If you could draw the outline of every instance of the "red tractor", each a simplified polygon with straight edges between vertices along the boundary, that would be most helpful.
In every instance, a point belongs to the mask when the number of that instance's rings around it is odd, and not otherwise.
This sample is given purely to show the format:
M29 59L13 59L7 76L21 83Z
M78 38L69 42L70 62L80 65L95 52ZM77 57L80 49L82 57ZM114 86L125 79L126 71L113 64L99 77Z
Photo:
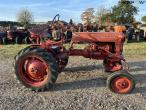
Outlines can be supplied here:
M76 33L75 33L71 41L70 47L71 48L67 49L63 46L63 40L58 42L50 40L42 41L40 44L36 45L32 45L27 47L23 49L16 55L15 60L15 72L17 77L21 83L27 87L33 89L31 90L40 91L47 89L45 88L49 89L56 81L59 73L61 73L67 65L69 56L84 56L82 57L98 60L103 60L103 66L104 64L105 71L109 73L109 76L107 80L107 85L111 91L115 92L116 93L123 94L130 93L135 87L135 83L134 78L130 74L128 70L128 66L124 59L122 54L123 48L123 44L125 40L125 36L121 33L109 32L78 32ZM87 46L83 49L74 48L74 45L79 43L85 45L85 42Z

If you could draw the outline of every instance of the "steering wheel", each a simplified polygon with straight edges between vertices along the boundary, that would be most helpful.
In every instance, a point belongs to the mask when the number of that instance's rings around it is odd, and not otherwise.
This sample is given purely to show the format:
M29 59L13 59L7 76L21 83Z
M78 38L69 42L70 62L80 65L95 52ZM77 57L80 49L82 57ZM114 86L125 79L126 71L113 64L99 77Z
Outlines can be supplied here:
M59 23L59 21L60 15L58 13L53 19L52 24L51 22L51 27L53 27L53 26L56 22Z
M58 13L53 19L52 23L51 24L51 28L52 28L56 25L60 25L61 33L61 40L64 35L64 24L61 22L60 22L59 18L60 20L60 15Z

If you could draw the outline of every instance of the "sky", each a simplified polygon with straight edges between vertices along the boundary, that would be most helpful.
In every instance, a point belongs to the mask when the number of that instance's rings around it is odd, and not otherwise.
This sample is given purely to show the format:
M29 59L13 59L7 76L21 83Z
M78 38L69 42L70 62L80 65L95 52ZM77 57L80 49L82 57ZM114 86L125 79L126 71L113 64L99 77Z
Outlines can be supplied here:
M109 9L118 3L118 0L0 0L0 21L5 21L3 20L10 21L16 21L17 19L17 14L23 9L27 9L31 11L34 17L34 21L37 22L45 22L51 20L56 14L60 14L61 18L61 20L64 20L68 22L70 19L74 19L72 20L77 23L81 22L80 16L83 11L87 8L94 8L95 10L96 11L102 7ZM132 0L137 7L139 7L139 11L138 15L135 16L136 20L140 21L142 16L146 15L146 0L140 0L141 1L145 1L145 3L143 4L139 4L139 0L133 0Z

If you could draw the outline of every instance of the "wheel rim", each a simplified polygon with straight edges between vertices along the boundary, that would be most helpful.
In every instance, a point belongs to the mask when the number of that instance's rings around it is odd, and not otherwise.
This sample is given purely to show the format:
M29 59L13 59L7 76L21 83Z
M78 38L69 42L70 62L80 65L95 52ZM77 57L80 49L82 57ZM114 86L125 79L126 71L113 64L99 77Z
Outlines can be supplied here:
M28 85L31 86L36 87L44 85L49 78L49 73L50 71L47 65L44 60L40 57L33 55L34 56L29 56L22 58L20 62L19 61L18 71L19 69L18 73L20 77L23 81L24 82Z
M114 92L119 93L127 93L131 90L132 86L132 84L131 80L126 77L118 77L114 79L112 83L112 88Z

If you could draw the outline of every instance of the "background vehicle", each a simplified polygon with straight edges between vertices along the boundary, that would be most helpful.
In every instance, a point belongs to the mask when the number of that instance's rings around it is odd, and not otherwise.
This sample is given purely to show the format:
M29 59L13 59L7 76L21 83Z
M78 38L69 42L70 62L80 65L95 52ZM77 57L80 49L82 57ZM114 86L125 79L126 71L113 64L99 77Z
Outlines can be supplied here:
M22 30L18 29L20 30L9 30L7 31L7 35L5 37L3 41L3 44L7 44L9 42L13 42L17 44L19 44L23 43L25 39L28 35L28 34L27 30L20 29Z

